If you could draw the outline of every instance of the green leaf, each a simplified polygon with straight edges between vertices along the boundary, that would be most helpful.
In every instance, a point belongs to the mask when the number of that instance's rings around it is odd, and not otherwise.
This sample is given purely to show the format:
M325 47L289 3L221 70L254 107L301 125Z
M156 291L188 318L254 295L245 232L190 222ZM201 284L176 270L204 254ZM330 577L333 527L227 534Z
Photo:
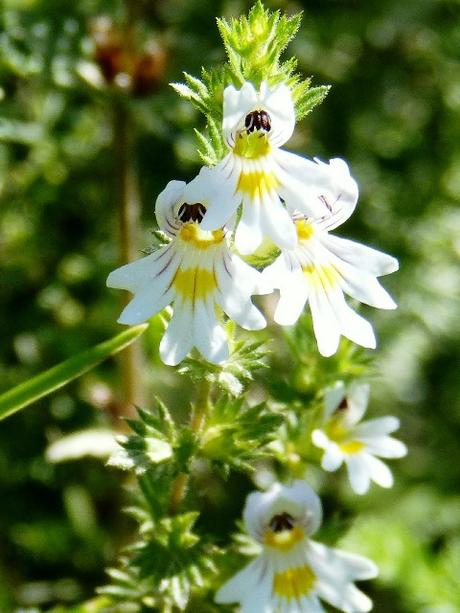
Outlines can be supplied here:
M126 330L112 338L78 354L0 395L0 420L5 418L60 388L94 367L108 357L124 349L138 338L147 328L149 324L143 324Z
M266 402L250 407L244 407L244 400L241 396L236 398L221 396L215 404L206 425L202 438L201 454L212 462L213 466L219 470L224 478L229 475L230 469L247 472L253 472L255 462L267 456L267 445L278 436L278 431L284 420L283 414L271 409Z

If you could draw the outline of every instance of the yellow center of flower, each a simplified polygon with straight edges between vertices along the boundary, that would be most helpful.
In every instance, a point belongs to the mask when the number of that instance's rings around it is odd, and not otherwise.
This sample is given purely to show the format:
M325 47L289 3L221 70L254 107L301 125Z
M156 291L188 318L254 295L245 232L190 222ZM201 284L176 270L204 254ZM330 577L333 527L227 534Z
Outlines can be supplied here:
M353 455L361 451L366 446L363 442L356 440L346 440L349 435L349 431L342 423L340 416L335 418L332 418L326 428L326 432L330 440L336 442L342 452L348 455Z
M295 222L298 239L302 241L307 241L312 238L314 233L314 229L313 225L309 222L305 220L299 220Z
M277 596L285 598L289 600L294 599L299 600L306 595L312 590L316 577L315 575L309 566L305 565L297 568L292 568L282 572L275 573L273 583L273 591Z
M252 200L256 197L262 198L264 194L277 189L280 184L275 174L271 172L257 171L250 172L241 172L237 187L238 191L248 195Z
M207 249L217 244L221 243L224 239L224 233L222 229L211 231L203 231L197 223L186 223L180 228L179 235L180 239L191 244L198 249Z
M326 428L328 436L331 440L338 442L342 441L347 437L348 431L344 426L339 416L335 416L331 418L331 419Z
M261 134L258 130L251 133L242 132L237 136L233 151L234 154L247 159L257 159L265 156L269 154L271 150L271 146L267 138L267 134Z
M347 441L339 444L339 446L342 452L348 455L353 455L361 451L365 446L363 442L359 441L355 441L351 440L352 441Z
M190 300L194 302L197 300L203 300L217 288L217 283L213 272L209 270L197 267L193 267L183 270L177 271L172 284L177 293L182 295L184 300Z
M309 264L303 268L303 271L311 285L316 288L322 288L327 289L336 285L340 277L338 272L333 266Z
M286 551L292 548L296 544L305 538L304 530L299 526L295 526L290 529L286 529L279 531L270 529L265 532L264 537L264 544L266 545L282 551Z

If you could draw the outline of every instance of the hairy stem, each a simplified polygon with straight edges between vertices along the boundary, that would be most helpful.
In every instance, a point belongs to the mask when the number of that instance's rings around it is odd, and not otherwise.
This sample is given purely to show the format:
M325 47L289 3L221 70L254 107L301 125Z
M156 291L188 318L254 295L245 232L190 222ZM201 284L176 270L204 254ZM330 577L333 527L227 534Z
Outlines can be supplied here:
M203 428L206 418L211 388L210 383L204 379L200 384L190 420L190 428L192 432L197 433ZM172 515L176 514L185 494L189 479L189 475L185 473L179 473L172 484L171 491L169 509L169 514Z

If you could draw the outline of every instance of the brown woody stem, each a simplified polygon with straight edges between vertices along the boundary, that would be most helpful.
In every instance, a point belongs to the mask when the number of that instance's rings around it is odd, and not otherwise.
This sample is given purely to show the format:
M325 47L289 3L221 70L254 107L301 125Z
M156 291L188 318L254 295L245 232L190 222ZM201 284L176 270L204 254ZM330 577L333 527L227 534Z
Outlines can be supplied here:
M135 157L133 131L128 110L123 100L114 100L113 139L116 195L118 207L119 225L120 263L125 264L132 261L138 257L138 244L140 205L138 178L134 162ZM142 350L140 343L135 343L127 348L121 355L120 363L122 386L122 409L123 415L133 415L135 406L143 405L142 374L142 365L143 361ZM130 298L127 292L123 299L123 307L127 304Z

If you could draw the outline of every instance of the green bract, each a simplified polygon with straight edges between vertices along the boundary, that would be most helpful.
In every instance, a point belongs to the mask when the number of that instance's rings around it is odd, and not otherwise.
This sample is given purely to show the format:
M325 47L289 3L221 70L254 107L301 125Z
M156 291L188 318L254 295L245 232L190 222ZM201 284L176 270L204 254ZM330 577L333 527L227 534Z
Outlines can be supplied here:
M217 19L218 26L228 57L228 63L220 67L209 70L203 68L201 78L193 77L184 71L185 83L171 83L172 87L183 97L189 100L193 106L206 116L206 132L195 131L200 146L199 153L204 163L211 166L216 164L225 156L227 149L221 132L223 91L225 87L232 84L239 89L246 80L258 88L263 81L267 81L269 85L286 84L290 88L295 106L297 120L302 119L324 100L330 88L326 86L310 87L311 78L304 79L300 74L296 73L297 61L294 57L282 62L280 56L297 32L301 21L301 13L289 17L280 15L280 11L269 12L259 0L246 16L231 20Z

